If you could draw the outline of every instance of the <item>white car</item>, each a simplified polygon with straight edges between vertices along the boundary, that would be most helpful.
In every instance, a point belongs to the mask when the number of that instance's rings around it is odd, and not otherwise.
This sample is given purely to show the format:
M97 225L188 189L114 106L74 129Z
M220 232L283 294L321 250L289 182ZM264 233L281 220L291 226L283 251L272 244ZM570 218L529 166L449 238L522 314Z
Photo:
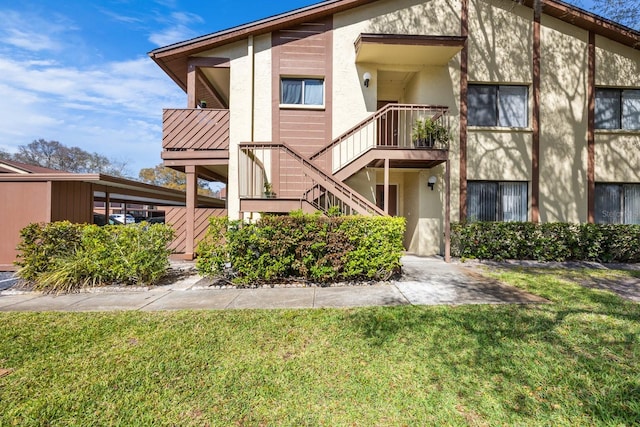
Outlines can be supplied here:
M128 214L113 214L109 216L109 218L120 224L130 224L135 223L135 219L132 215Z

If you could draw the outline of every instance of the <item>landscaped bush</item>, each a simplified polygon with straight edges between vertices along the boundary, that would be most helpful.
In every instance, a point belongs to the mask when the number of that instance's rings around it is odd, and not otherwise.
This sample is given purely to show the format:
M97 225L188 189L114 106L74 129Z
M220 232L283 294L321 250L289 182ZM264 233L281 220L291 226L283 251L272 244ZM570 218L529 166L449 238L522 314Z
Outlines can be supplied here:
M473 222L452 224L452 255L457 257L499 260L510 259L549 261L563 261L576 260L606 262L640 262L640 225L600 224L545 223L539 224L516 222Z
M343 280L387 279L399 270L405 224L404 218L346 216L328 217L295 213L288 216L265 216L255 223L243 224L212 217L206 237L197 247L197 267L201 274L213 276L225 273L237 283L269 282L293 278L325 283Z
M166 273L170 252L168 245L173 237L173 229L163 224L149 225L145 223L125 226L104 226L72 224L66 221L46 224L30 224L21 231L21 241L18 246L19 258L16 263L19 267L18 276L34 285L35 289L47 291L71 291L84 286L116 283L123 284L152 284Z

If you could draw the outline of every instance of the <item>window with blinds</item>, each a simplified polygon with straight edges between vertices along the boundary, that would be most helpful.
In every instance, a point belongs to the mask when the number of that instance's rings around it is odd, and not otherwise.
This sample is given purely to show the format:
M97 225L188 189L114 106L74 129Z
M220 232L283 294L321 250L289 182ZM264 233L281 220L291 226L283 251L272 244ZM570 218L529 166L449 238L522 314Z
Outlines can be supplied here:
M640 184L614 184L596 183L595 190L595 222L603 224L640 224Z
M600 88L596 88L595 119L595 129L613 129L640 130L640 90L632 89Z
M521 221L523 222L528 220L528 182L497 182L469 181L467 184L467 219L470 221Z
M488 85L470 84L468 87L468 122L470 126L490 126L520 128L526 128L528 125L528 87L515 85Z

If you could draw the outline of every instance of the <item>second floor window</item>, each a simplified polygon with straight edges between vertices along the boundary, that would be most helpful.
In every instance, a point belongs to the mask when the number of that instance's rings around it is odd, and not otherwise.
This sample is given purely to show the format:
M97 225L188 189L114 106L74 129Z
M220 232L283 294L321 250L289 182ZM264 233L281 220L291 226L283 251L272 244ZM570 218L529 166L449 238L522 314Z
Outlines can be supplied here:
M632 89L597 88L595 93L596 97L595 110L595 129L617 129L640 130L640 89Z
M467 220L472 221L521 221L523 222L528 220L528 182L467 181Z
M324 105L324 80L311 78L281 78L281 104L286 105L297 105L320 106Z
M528 124L528 86L502 85L482 85L472 84L468 86L468 124L471 126L490 126L520 128L526 128Z

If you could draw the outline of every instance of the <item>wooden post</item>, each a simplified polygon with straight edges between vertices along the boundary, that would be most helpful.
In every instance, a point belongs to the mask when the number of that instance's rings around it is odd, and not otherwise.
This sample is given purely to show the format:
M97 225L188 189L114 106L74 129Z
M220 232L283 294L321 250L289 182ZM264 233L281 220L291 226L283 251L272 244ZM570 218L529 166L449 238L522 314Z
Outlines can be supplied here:
M195 239L195 213L197 194L197 184L196 165L185 166L186 180L186 212L185 231L186 235L185 244L185 259L190 260L194 259Z
M384 160L384 198L383 209L384 211L388 216L389 212L389 160L388 158Z
M450 160L446 160L445 167L445 185L446 189L445 210L445 262L451 262L451 246L450 217L451 213L450 200L451 196L450 173Z

